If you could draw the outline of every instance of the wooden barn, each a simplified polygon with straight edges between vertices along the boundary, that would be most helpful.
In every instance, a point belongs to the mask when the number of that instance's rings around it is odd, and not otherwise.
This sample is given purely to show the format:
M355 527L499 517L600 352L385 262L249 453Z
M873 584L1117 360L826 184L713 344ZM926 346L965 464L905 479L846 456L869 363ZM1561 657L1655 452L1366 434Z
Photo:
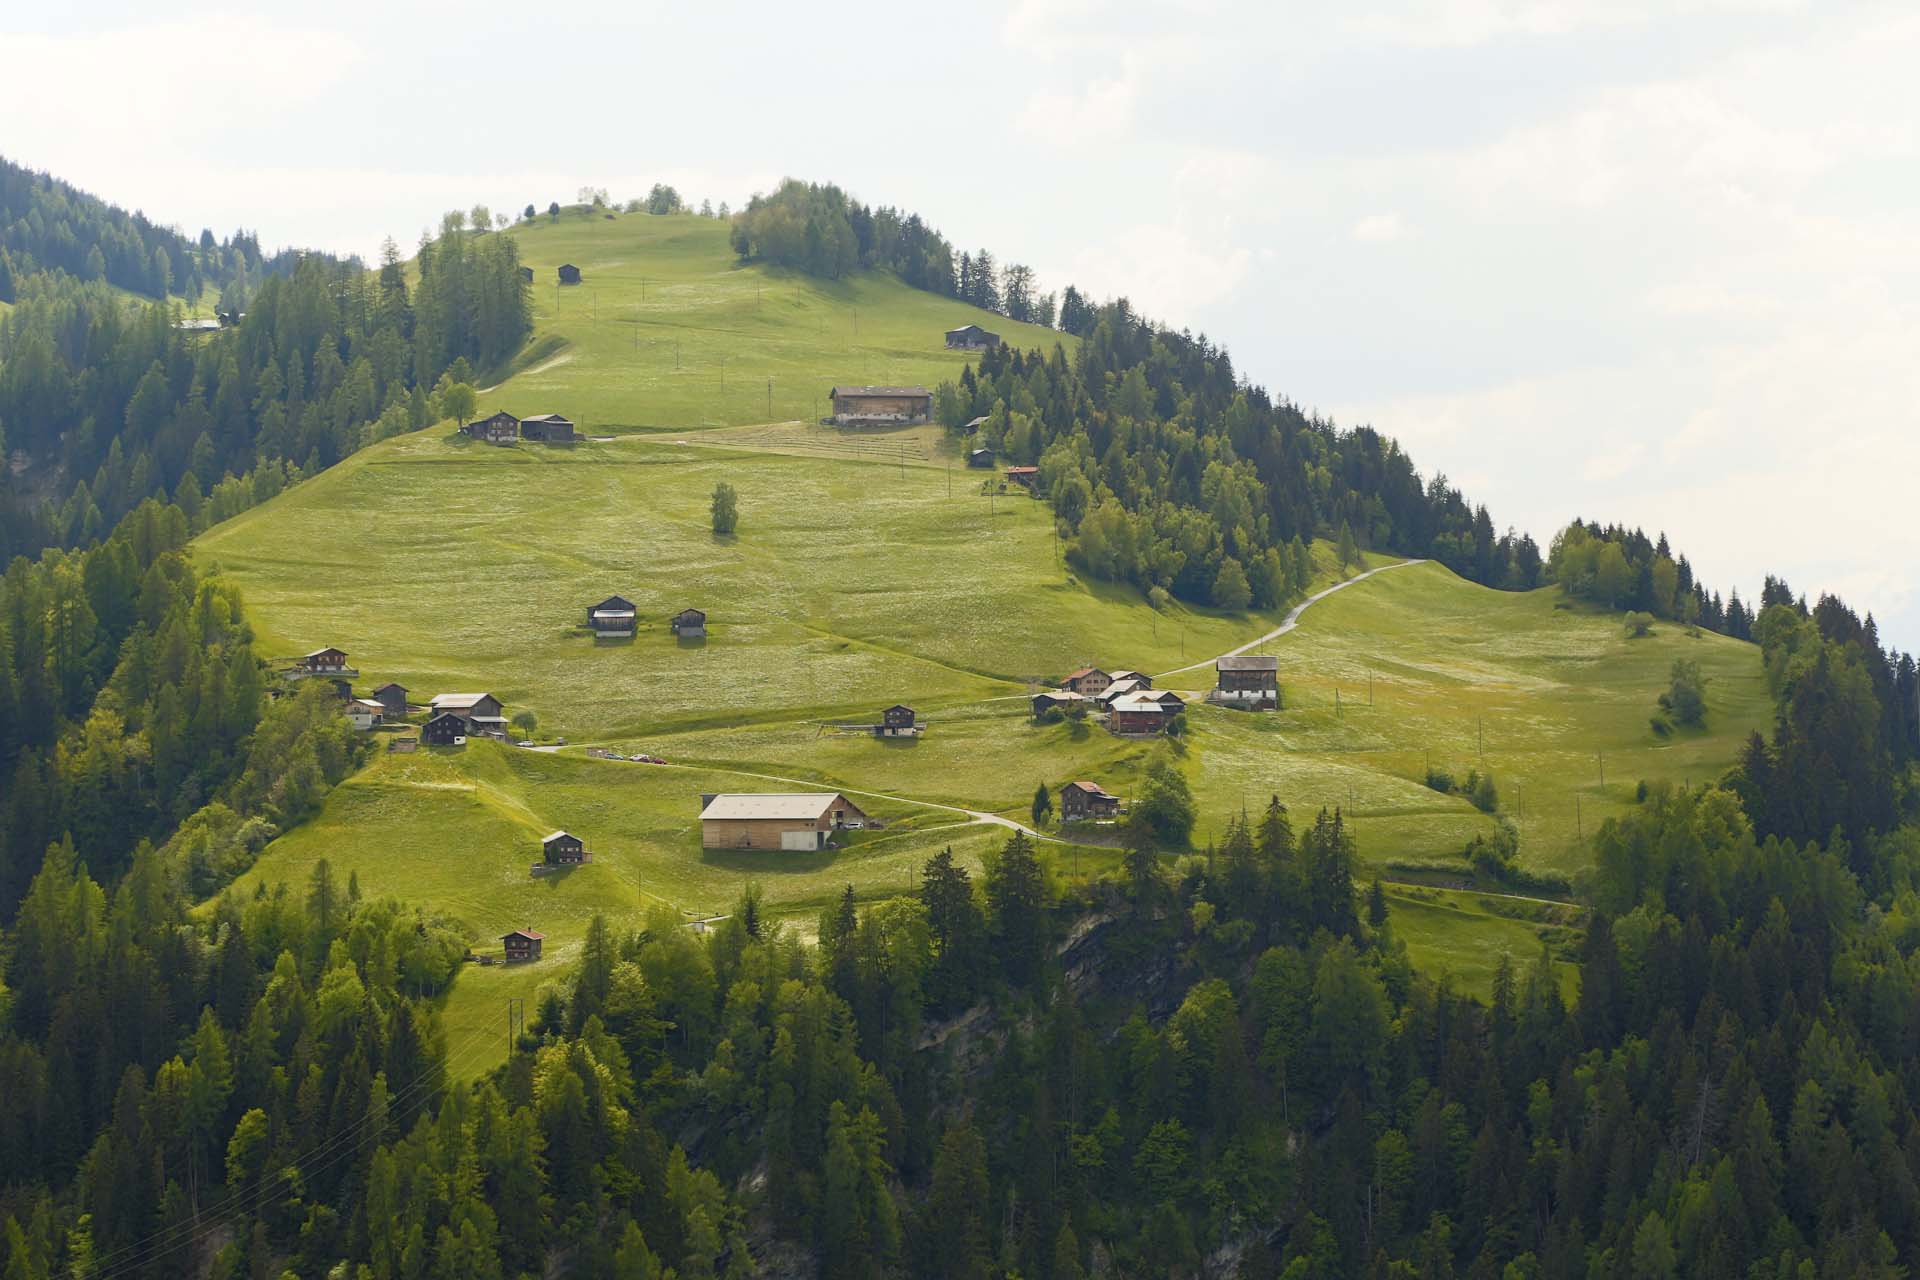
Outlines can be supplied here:
M1085 667L1077 670L1069 674L1062 683L1065 689L1085 697L1095 697L1104 692L1112 682L1112 678L1105 672L1097 668Z
M922 386L834 386L830 391L833 424L841 426L890 426L923 424L931 419L931 393Z
M575 423L559 414L544 414L520 420L520 434L527 440L549 443L573 443L576 439Z
M701 609L689 608L675 615L670 621L670 629L675 636L681 639L704 639L706 635L706 614Z
M420 741L429 746L449 747L463 745L469 733L469 726L464 718L452 712L442 712L427 720L420 730Z
M950 349L979 350L998 347L1001 343L1001 336L974 323L945 331L945 346Z
M1217 685L1211 696L1214 700L1252 709L1273 709L1278 707L1277 657L1260 655L1237 655L1219 658L1216 663Z
M1054 708L1063 708L1072 703L1087 701L1082 694L1065 689L1044 691L1032 697L1032 713L1037 717Z
M963 429L964 434L971 435L976 434L988 423L988 416L983 415L972 418L964 424Z
M534 279L534 273L532 267L523 265L516 269L520 280L524 283L531 284Z
M529 928L516 930L504 935L502 939L506 963L514 963L536 961L541 958L544 935Z
M790 851L813 851L826 848L833 832L867 826L868 816L840 793L740 793L703 796L701 819L703 849L776 849Z
M1067 822L1108 819L1117 815L1120 805L1119 798L1108 793L1097 783L1084 780L1076 780L1063 785L1057 793L1061 820Z
M572 264L562 264L557 270L559 284L571 286L580 284L582 279L581 269Z
M991 469L995 466L995 454L991 448L979 448L971 451L967 458L967 464L970 468Z
M874 728L875 735L882 737L911 737L918 736L919 730L914 709L903 704L896 704L885 709L882 714L882 723Z
M1152 689L1152 677L1144 673L1125 669L1121 669L1110 673L1112 681L1117 682L1128 680L1135 682L1136 686L1141 689Z
M1035 466L1013 466L1006 469L1005 474L1007 480L1030 490L1037 484L1039 467Z
M488 417L467 423L460 428L461 432L481 441L494 444L510 444L518 437L519 421L511 414L504 411L498 411Z
M623 597L613 595L587 609L587 623L598 637L631 637L635 633L637 613L635 604Z
M544 862L549 865L575 865L589 860L582 841L568 832L562 830L551 833L542 839L542 850Z
M385 718L392 720L404 719L409 709L406 687L394 682L389 682L374 690L371 698L382 706Z

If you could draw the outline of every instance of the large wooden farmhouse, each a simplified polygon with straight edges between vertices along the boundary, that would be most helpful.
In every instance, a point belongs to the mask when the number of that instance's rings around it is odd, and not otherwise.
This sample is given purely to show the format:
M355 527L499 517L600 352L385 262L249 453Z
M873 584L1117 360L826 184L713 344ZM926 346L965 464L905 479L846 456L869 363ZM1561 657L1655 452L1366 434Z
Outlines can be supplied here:
M1070 673L1062 683L1064 688L1085 697L1094 697L1104 692L1112 682L1110 676L1105 672L1097 668L1085 667Z
M1174 693L1133 692L1122 696L1110 705L1108 723L1110 730L1122 735L1150 735L1164 732L1169 722L1184 710L1184 702Z
M598 637L630 637L634 635L636 626L636 607L632 602L615 594L588 608L587 623Z
M570 443L576 440L575 424L560 414L541 414L521 420L519 424L520 433L526 440L550 443Z
M465 721L468 726L466 736L483 736L505 738L508 723L499 700L489 693L451 693L434 696L431 703L431 710L436 718L444 714L451 714Z
M861 828L869 822L866 814L840 793L739 793L704 795L701 817L702 847L713 849L774 849L804 852L826 848L835 831Z
M951 349L976 350L998 347L1001 343L1001 336L974 323L959 328L948 330L945 334L945 346Z
M896 704L885 709L882 714L882 723L874 727L875 736L886 737L917 737L920 731L914 709L903 704Z
M1007 480L1030 490L1037 484L1039 471L1038 466L1021 465L1006 467L1005 474Z
M882 426L922 424L931 418L931 393L922 386L834 386L830 392L833 424L843 426Z
M1251 709L1274 709L1278 704L1277 657L1262 655L1237 655L1219 658L1216 663L1217 686L1210 696L1213 700Z
M536 961L541 958L544 935L529 929L518 929L507 934L502 937L505 962L512 963Z
M494 444L512 444L518 436L520 422L513 415L504 411L498 411L488 417L467 423L460 428L461 432L481 441Z
M1070 822L1112 818L1119 812L1120 800L1103 789L1099 784L1084 780L1076 780L1063 785L1058 792L1059 808L1062 821Z

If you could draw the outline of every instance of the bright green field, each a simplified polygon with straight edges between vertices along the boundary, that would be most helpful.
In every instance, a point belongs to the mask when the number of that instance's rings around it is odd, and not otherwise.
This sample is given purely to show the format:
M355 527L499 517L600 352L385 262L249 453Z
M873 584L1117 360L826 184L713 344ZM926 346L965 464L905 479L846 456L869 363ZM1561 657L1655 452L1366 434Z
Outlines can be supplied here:
M905 890L918 863L947 842L972 864L1006 835L938 805L1023 817L1035 785L1085 777L1131 797L1155 752L1170 752L1200 798L1199 847L1218 837L1229 815L1279 793L1302 828L1321 805L1348 810L1369 872L1403 861L1439 865L1429 878L1465 880L1462 846L1494 820L1421 784L1426 765L1493 770L1529 867L1577 874L1588 858L1581 837L1631 803L1638 780L1701 780L1721 772L1769 707L1753 647L1668 626L1628 642L1616 616L1564 606L1556 589L1519 595L1476 588L1434 564L1396 567L1328 596L1263 651L1278 654L1287 708L1263 715L1194 707L1190 737L1173 746L1121 741L1094 727L1032 725L1024 714L1031 683L1087 663L1165 673L1158 686L1193 691L1212 684L1212 657L1273 630L1279 617L1150 609L1134 591L1080 581L1062 564L1047 509L1025 497L986 496L937 430L850 434L766 418L764 398L727 400L688 372L690 350L776 368L776 417L781 380L806 383L810 419L832 381L930 381L958 370L938 335L977 313L875 276L831 286L734 266L719 223L627 215L606 223L564 217L517 233L540 281L539 357L481 407L563 412L610 440L491 448L437 427L381 443L199 538L195 554L241 585L262 652L282 658L332 643L349 651L363 691L397 679L421 702L437 691L489 690L575 745L557 756L501 747L381 758L330 796L320 817L270 845L249 880L298 882L321 855L364 887L446 912L486 951L512 926L546 932L548 958L524 969L467 967L446 1006L452 1034L504 1031L504 1002L561 975L594 911L629 919L655 901L695 915L727 910L750 879L801 926L846 883L867 899ZM699 792L797 789L767 776L844 789L892 825L832 855L702 853L696 833ZM1541 924L1488 908L1482 895L1395 889L1396 924L1417 964L1482 991L1502 949L1525 963L1538 951ZM1709 728L1657 739L1647 722L1677 656L1695 657L1711 680ZM884 743L829 728L899 701L914 705L930 728L918 742ZM642 630L633 642L597 643L579 628L587 605L617 591L637 602ZM538 835L559 826L583 836L597 861L553 879L528 877ZM683 372L666 364L629 361L633 336L679 331ZM738 535L711 534L707 499L720 479L741 493ZM1111 852L1047 844L1056 876L1110 868ZM684 647L667 635L666 617L689 605L709 611L710 640ZM672 767L592 761L576 753L589 742L663 755ZM570 259L589 281L556 302L550 266ZM845 326L808 332L804 317L831 317L844 296ZM639 321L613 306L628 279ZM1335 580L1327 548L1317 548L1323 586Z
M982 313L966 305L903 286L882 272L824 281L781 269L739 265L727 245L728 223L696 216L586 215L576 209L514 229L523 262L533 269L536 334L510 380L482 395L482 413L501 406L523 417L544 412L563 412L589 431L646 428L674 429L794 420L813 423L828 412L827 391L832 384L933 384L957 377L969 356L944 349L944 331L978 321L1023 349L1075 343L1072 337ZM584 278L578 286L558 286L556 268L565 262L580 266Z

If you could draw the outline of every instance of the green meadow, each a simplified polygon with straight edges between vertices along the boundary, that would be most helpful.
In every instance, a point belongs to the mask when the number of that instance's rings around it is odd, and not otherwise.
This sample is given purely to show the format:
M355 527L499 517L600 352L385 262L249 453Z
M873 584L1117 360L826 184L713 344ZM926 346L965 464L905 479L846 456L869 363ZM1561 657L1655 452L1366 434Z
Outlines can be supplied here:
M553 219L544 214L513 229L524 264L533 269L536 334L504 384L482 393L482 413L499 405L521 416L560 411L591 431L610 432L817 420L828 412L827 389L838 384L926 384L957 378L969 355L944 349L944 330L978 321L1023 348L1075 343L1070 336L992 316L950 299L906 287L886 273L861 273L830 282L783 269L739 264L727 244L728 222L689 215L599 214L574 208ZM580 285L560 286L556 269L566 263L582 269Z
M487 689L573 745L555 754L478 743L464 750L381 756L330 796L318 818L273 842L244 883L299 883L315 859L454 921L486 952L513 926L546 933L546 959L522 968L467 966L446 1005L453 1035L504 1033L504 1003L562 975L595 911L628 920L659 904L693 917L727 911L749 881L801 929L848 883L866 900L906 891L924 858L946 844L974 867L1007 833L957 810L1024 819L1036 785L1087 777L1128 798L1163 753L1185 773L1198 800L1197 850L1277 793L1302 828L1322 806L1350 816L1365 873L1430 883L1392 889L1398 929L1417 965L1481 992L1502 950L1524 963L1577 926L1536 903L1447 890L1470 880L1463 847L1496 819L1423 784L1427 768L1491 771L1527 868L1578 876L1597 824L1627 809L1639 783L1716 777L1770 708L1753 647L1669 625L1629 641L1617 616L1565 604L1556 588L1516 595L1475 587L1435 564L1397 565L1327 596L1260 651L1278 655L1285 707L1267 714L1194 706L1187 737L1172 743L1119 740L1095 725L1034 725L1026 701L1038 684L1084 664L1162 673L1157 685L1197 694L1213 683L1212 658L1275 630L1281 615L1150 608L1135 590L1082 580L1065 562L1045 505L983 484L938 429L848 433L813 424L831 382L929 382L958 372L940 331L977 317L1023 341L1041 337L876 275L830 285L734 264L717 221L564 215L516 231L536 275L540 323L523 364L480 407L568 414L595 438L570 446L476 444L443 424L381 443L200 537L195 556L242 587L260 651L282 659L331 643L348 650L363 692L396 679L421 703L437 692ZM888 824L825 854L702 852L696 831L700 792L842 788ZM1658 737L1648 721L1677 657L1695 658L1710 681L1708 726ZM616 592L636 601L641 627L633 641L598 642L582 628L587 605ZM593 863L552 877L530 877L539 835L561 826L585 838ZM842 729L897 701L915 706L928 729L920 740L884 742ZM1112 852L1050 841L1042 846L1057 877L1107 872ZM740 492L738 532L711 533L708 498L723 479ZM708 611L709 639L683 645L665 621L689 605ZM665 757L666 767L585 758L589 743ZM554 265L580 264L587 283L564 291L550 285ZM1339 581L1331 549L1318 545L1318 587Z

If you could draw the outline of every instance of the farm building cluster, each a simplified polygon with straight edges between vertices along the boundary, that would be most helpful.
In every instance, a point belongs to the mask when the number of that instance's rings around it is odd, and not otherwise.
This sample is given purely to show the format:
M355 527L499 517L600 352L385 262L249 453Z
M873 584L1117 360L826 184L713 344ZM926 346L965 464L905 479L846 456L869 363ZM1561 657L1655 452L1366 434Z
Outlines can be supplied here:
M586 608L586 627L598 639L632 639L636 633L638 625L638 609L634 602L622 596L614 595ZM707 614L698 608L686 608L667 619L669 633L682 640L705 639Z
M389 726L408 726L415 711L426 717L418 726L418 739L400 739L393 744L396 749L410 749L414 741L430 746L459 746L469 738L507 739L508 720L501 700L487 692L438 693L423 707L411 703L407 687L390 680L363 697L355 693L351 681L360 673L348 664L346 651L330 646L300 657L281 674L289 681L323 678L329 680L349 723L358 730L371 731Z
M490 415L464 424L459 429L461 433L485 443L507 445L521 439L551 444L572 443L578 439L575 423L560 414L546 413L522 419L501 409Z

